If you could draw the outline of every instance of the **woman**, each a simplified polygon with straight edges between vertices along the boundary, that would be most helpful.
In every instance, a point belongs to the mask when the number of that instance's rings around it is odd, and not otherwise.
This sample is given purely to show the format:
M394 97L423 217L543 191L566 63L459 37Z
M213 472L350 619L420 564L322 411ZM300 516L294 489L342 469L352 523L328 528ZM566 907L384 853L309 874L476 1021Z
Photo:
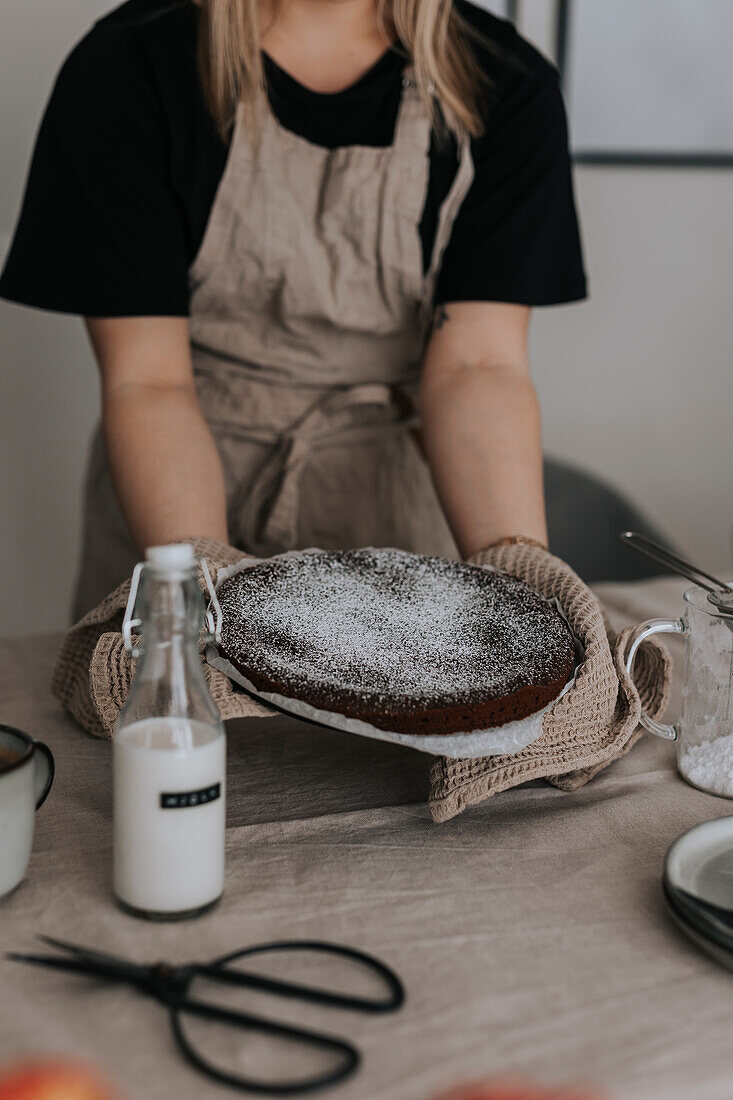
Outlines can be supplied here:
M197 534L223 540L261 556L308 544L328 548L376 544L456 557L508 538L546 541L538 406L526 362L529 306L576 300L586 292L569 171L564 113L555 70L504 22L457 0L160 0L130 0L94 26L63 67L41 127L22 211L0 289L9 300L84 315L102 377L102 428L93 445L86 491L84 545L75 613L86 611L127 575L143 546Z

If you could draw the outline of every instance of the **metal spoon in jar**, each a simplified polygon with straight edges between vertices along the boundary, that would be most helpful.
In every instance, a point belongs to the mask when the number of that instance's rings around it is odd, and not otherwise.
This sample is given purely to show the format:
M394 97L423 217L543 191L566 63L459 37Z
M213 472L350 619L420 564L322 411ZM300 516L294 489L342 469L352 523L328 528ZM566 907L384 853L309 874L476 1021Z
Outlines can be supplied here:
M721 614L729 628L733 633L733 586L719 579L677 555L671 551L643 535L630 531L619 534L620 540L642 554L658 562L671 571L677 573L690 580L695 584L707 590L707 598Z

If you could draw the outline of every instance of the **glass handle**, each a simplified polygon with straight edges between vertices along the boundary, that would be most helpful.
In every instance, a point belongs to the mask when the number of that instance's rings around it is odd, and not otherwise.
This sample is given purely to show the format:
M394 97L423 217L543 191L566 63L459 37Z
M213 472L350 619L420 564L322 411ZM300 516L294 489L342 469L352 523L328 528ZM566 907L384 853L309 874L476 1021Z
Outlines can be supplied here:
M629 638L625 661L626 670L633 681L633 668L636 654L640 645L650 636L663 633L676 633L685 636L689 635L689 628L685 620L681 618L676 620L660 619L651 619L639 625ZM649 716L643 709L640 718L641 725L649 732L669 741L677 741L679 737L679 728L677 724L667 724L659 722Z

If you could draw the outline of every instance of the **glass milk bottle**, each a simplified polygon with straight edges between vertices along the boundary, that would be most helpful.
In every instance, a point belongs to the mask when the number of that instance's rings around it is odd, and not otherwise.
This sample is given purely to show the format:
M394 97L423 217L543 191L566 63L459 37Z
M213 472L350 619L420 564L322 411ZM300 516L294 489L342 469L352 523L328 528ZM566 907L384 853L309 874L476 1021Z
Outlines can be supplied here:
M133 683L117 723L113 743L114 890L121 907L150 919L178 919L198 915L218 902L224 887L225 812L225 736L223 726L208 690L201 666L198 643L204 620L204 604L196 577L196 562L191 545L178 544L147 549L145 563L136 567L123 629L127 646L139 659ZM139 629L141 641L133 648L131 630ZM212 596L210 577L202 562ZM139 617L134 619L136 602Z

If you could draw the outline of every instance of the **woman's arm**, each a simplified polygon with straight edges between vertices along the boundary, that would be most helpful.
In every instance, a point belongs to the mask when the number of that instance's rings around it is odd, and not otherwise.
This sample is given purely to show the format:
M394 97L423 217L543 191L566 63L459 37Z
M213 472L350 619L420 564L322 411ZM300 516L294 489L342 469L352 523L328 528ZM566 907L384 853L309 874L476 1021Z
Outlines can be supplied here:
M521 535L546 542L539 405L528 368L527 343L529 308L503 303L463 302L439 306L427 349L421 383L422 437L438 494L461 553L467 556L506 536Z
M85 319L101 372L103 425L112 478L122 511L138 547L165 543L188 536L205 536L228 542L224 480L219 453L200 407L194 385L187 319L168 317L143 317L111 319Z

